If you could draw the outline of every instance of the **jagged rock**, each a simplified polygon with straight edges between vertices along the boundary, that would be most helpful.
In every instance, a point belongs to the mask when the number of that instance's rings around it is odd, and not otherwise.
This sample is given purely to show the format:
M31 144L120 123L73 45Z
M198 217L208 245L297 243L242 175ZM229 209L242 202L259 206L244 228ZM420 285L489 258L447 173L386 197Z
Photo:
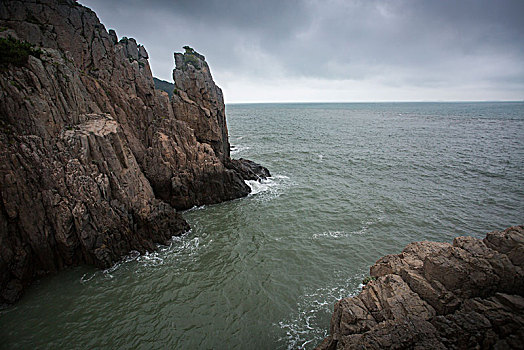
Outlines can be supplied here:
M135 60L138 60L138 47L135 39L133 38L129 38L126 43L126 51L128 55L128 58Z
M149 57L147 52L144 46L143 45L139 45L138 47L138 51L139 57L140 58L148 59Z
M113 43L113 44L117 44L118 40L116 32L112 29L111 28L108 32L109 35Z
M0 69L0 230L0 303L17 301L23 291L34 279L67 266L86 263L102 267L110 266L131 250L145 251L155 249L155 243L165 243L172 237L188 230L188 226L176 209L185 209L197 205L216 203L246 195L250 190L243 180L243 173L227 166L230 162L229 154L222 151L229 148L222 95L212 80L203 56L199 55L203 71L190 75L196 80L190 83L181 75L179 81L189 99L195 102L194 110L184 109L185 101L170 101L166 93L155 90L146 50L133 39L123 38L119 42L114 31L107 32L93 11L73 1L44 0L0 1L0 25L5 33L34 45L42 51L39 57L29 56L27 64Z
M428 242L411 243L398 255L389 255L380 259L370 269L371 276L377 279L369 281L358 296L343 299L336 303L331 322L330 334L317 349L372 349L395 348L432 349L462 349L471 348L520 349L524 343L524 272L523 268L524 226L515 226L502 231L491 232L482 240L469 237L456 237L452 244Z

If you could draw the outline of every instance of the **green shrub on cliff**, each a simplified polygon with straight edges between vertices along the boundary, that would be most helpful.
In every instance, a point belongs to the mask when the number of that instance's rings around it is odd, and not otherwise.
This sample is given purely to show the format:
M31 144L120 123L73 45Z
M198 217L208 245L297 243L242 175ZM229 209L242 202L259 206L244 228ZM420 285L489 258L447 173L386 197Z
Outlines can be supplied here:
M186 54L193 54L195 53L194 49L189 46L188 47L187 45L182 48L184 49Z
M205 57L197 52L192 48L191 47L186 45L183 48L185 51L183 60L186 65L191 64L195 69L200 70L202 67L202 63L200 62L205 60Z
M0 68L5 69L10 64L17 66L22 66L26 64L28 60L29 55L39 58L42 52L40 49L35 49L30 43L23 41L17 40L10 36L6 39L4 38L0 38Z
M370 276L369 276L365 278L362 282L363 285L367 285L370 282L376 280L376 277Z
M195 69L199 69L201 68L199 60L195 55L186 53L184 56L184 62L186 65L188 64L192 65Z

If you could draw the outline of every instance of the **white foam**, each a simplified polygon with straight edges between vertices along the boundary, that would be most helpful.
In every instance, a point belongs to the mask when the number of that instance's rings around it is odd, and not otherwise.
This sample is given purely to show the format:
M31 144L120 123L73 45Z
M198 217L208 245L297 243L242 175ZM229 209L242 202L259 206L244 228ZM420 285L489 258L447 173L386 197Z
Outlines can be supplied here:
M245 182L251 189L250 195L255 195L260 193L265 192L273 193L278 195L278 189L281 188L285 181L289 179L289 177L282 175L276 175L259 181L255 180L245 180Z
M355 290L355 284L362 279L365 273L360 273L348 278L346 277L345 282L341 286L338 281L335 286L321 288L316 290L311 290L300 297L296 306L297 311L290 316L290 318L280 321L276 326L285 331L285 336L279 338L279 342L283 342L289 350L294 349L301 349L312 348L323 340L328 334L327 330L324 323L319 321L324 318L332 314L333 305L337 300L357 294L361 288L360 284ZM337 281L345 280L337 277Z
M261 192L268 191L272 183L270 180L263 180L259 182L260 181L254 180L245 180L246 184L250 187L251 191L250 195L255 195Z
M96 273L91 274L89 275L86 273L81 277L80 281L81 283L85 283L88 282L96 276Z
M232 145L230 149L230 155L235 155L239 153L247 150L251 148L248 146L236 145Z
M143 266L149 266L147 267L154 266L159 266L163 265L164 261L164 260L159 253L160 252L146 252L146 253L140 256L137 260L138 262L142 263Z
M383 221L385 215L378 215L375 220L371 220L361 221L361 229L349 232L341 231L327 231L320 233L316 233L312 235L312 239L329 238L333 238L337 239L340 238L344 238L356 235L362 235L366 233L370 227L374 225Z
M189 212L199 210L205 209L206 207L205 205L197 206L196 205L187 210L187 212Z
M136 262L138 267L134 272L139 272L142 267L150 268L164 265L166 263L165 259L172 259L173 257L182 256L186 259L195 255L201 245L199 237L189 237L191 230L180 236L173 236L167 245L157 245L157 250L152 252L147 252L143 254L137 251L131 251L119 261L107 269L90 274L84 274L80 279L80 283L86 283L90 281L95 277L99 275L111 279L115 277L113 273L129 263Z
M312 238L316 239L324 237L337 238L345 237L349 236L349 234L343 231L325 231L327 232L317 233L313 234Z

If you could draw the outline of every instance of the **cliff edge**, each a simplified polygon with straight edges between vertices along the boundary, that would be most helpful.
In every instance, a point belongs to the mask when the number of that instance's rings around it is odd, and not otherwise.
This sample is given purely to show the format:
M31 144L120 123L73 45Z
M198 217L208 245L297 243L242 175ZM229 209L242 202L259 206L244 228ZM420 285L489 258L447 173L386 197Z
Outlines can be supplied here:
M174 72L177 94L171 101L166 92L155 90L146 49L132 38L118 38L113 30L107 31L93 11L71 0L8 0L0 2L0 297L0 303L13 303L34 279L67 266L85 263L107 268L131 250L145 251L155 249L155 243L165 243L173 236L187 231L189 226L177 211L197 205L211 204L244 196L251 191L243 180L253 176L250 170L257 169L256 178L270 176L266 169L246 160L231 160L222 91L215 84L203 56L192 50L180 56L175 55L176 65Z
M490 232L483 240L470 237L456 237L452 243L418 242L409 244L401 254L384 256L370 270L371 278L359 295L341 300L336 303L331 321L330 334L317 349L521 349L524 342L524 226L515 226L502 231Z

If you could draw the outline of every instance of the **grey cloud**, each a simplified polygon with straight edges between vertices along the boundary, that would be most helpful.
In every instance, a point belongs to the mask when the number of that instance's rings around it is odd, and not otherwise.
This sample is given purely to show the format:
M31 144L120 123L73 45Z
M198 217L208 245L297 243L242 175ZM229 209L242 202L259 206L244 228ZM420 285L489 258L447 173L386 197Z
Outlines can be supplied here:
M224 1L125 1L81 0L83 4L94 9L108 28L115 28L119 35L133 36L148 48L154 73L164 79L169 78L173 67L172 52L187 43L206 55L214 72L235 79L310 78L332 80L375 80L390 86L439 86L482 83L501 89L506 84L513 89L524 89L524 22L521 17L524 12L524 1L496 1L474 0L455 1L443 0L436 1L406 0L392 1L362 0Z

